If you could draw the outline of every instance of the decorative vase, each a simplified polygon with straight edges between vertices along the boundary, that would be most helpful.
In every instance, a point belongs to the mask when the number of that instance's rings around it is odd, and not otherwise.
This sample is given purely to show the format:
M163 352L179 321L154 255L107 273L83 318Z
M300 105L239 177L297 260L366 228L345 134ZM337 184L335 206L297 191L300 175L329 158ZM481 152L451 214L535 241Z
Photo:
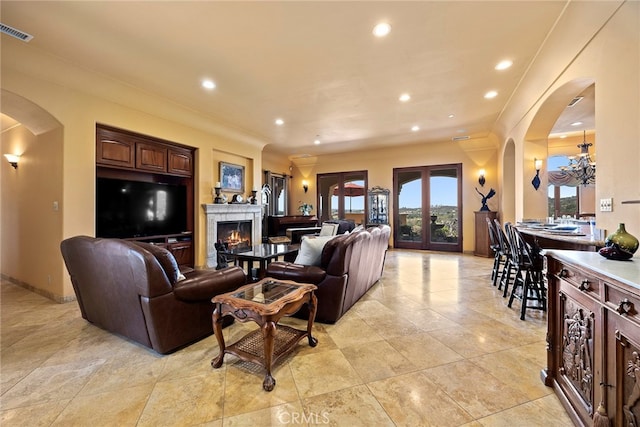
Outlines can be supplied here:
M639 242L637 238L626 232L625 225L624 223L620 223L618 229L613 233L608 236L605 240L605 247L599 250L599 254L608 259L619 260L627 260L633 257L634 254L638 248Z

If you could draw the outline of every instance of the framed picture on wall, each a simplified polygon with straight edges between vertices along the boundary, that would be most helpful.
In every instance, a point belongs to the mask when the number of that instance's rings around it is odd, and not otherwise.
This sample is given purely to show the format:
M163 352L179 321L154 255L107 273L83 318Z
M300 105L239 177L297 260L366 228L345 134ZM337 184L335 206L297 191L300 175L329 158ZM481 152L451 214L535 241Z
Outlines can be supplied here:
M224 162L220 162L220 180L222 191L225 191L239 193L244 193L245 173L244 166Z

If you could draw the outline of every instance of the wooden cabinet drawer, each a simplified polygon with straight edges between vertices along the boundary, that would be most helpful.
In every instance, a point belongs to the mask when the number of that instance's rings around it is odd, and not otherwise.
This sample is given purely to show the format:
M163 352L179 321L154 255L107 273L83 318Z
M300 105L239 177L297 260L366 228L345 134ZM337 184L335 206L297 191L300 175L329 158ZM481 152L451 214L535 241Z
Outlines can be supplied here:
M636 323L640 324L640 316L638 312L640 309L640 298L630 294L628 292L624 292L605 283L605 303L607 307L615 311L622 316Z
M555 275L563 281L596 299L600 299L600 281L580 269L574 268L571 266L563 265L560 271L555 272Z

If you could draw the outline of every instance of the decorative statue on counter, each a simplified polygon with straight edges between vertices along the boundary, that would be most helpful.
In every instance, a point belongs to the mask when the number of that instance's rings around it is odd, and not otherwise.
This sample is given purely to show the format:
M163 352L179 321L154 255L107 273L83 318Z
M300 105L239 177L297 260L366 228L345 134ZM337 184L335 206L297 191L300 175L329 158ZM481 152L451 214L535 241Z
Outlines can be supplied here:
M487 205L487 200L494 196L496 193L495 191L492 187L487 194L488 195L485 195L479 191L476 186L476 192L478 192L482 198L481 202L482 204L480 211L490 211L490 210Z

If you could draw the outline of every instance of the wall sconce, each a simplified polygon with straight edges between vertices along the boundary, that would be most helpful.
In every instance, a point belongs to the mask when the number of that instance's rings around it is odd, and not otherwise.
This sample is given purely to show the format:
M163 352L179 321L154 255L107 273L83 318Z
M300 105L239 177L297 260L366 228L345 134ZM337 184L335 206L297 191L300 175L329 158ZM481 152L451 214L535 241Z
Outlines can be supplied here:
M485 178L485 171L484 169L480 169L479 174L478 182L481 187L483 187L486 181Z
M6 154L4 155L7 160L14 169L17 169L20 156L11 154Z
M304 193L307 193L308 191L309 185L308 187L308 182L305 180L303 180L303 187Z
M542 167L542 160L534 158L534 166L536 170L536 174L534 178L533 178L531 182L536 191L537 190L539 189L540 183L539 172Z

